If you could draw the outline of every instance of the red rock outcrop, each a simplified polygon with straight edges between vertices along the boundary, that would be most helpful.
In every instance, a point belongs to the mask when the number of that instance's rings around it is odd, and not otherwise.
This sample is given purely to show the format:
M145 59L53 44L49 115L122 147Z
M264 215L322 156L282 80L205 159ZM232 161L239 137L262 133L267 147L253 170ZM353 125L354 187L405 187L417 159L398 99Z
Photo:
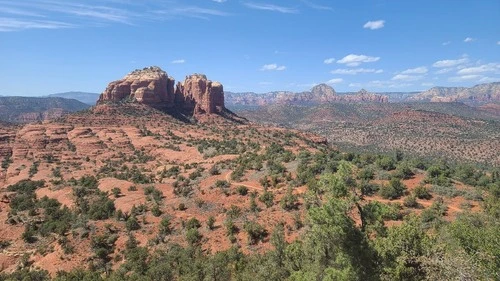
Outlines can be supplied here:
M102 104L108 102L118 102L127 99L134 100L139 103L150 105L156 107L168 107L173 105L174 97L174 79L168 77L167 73L158 67L148 67L141 70L136 70L127 75L123 79L111 82L101 95L97 103Z
M174 108L192 113L195 115L202 114L209 114L222 112L224 108L224 95L222 83L209 81L206 76L202 74L194 74L186 77L184 82L179 82L174 91L174 86L175 80L167 75L167 73L158 67L148 67L141 70L134 71L126 76L122 79L110 83L106 89L101 95L97 103L99 106L108 103L114 103L126 100L162 109L169 108Z
M222 84L208 80L206 76L201 74L192 74L194 75L187 76L184 82L178 82L176 89L176 103L181 105L185 110L193 110L195 115L200 114L207 113L209 114L222 112L224 108L224 93Z

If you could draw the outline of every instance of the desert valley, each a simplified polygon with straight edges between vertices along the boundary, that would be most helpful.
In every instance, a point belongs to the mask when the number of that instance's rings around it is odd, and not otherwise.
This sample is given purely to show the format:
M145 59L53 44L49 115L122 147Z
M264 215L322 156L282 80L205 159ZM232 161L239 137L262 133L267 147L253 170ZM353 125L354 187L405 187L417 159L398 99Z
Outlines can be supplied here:
M236 114L226 108L223 86L201 74L191 75L178 84L159 67L146 67L109 84L92 108L28 124L2 123L0 137L1 175L0 231L1 243L0 262L4 280L26 275L36 281L51 276L59 280L135 279L158 280L209 280L249 278L257 270L259 279L307 278L318 273L323 263L337 269L328 276L394 276L393 268L406 268L402 276L449 276L457 273L456 266L469 266L473 255L474 268L464 267L460 274L486 277L496 273L495 258L498 253L492 236L498 235L499 146L498 114L490 104L474 107L459 103L427 103L389 104L386 97L364 92L340 97L327 85L314 88L305 101L296 98L260 105L248 104ZM469 239L480 239L474 250L448 247L464 247ZM469 144L453 134L471 138ZM416 247L408 257L407 247ZM358 259L337 260L342 256ZM478 228L471 226L480 221L482 226Z
M500 281L500 0L387 1L269 0L29 0L0 2L0 281L476 281Z

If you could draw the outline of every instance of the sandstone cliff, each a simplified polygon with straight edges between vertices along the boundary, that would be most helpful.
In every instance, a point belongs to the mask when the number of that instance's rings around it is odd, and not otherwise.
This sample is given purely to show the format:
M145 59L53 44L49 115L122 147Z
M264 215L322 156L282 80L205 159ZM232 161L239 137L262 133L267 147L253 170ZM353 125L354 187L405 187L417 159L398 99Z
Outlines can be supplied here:
M194 115L220 113L224 110L224 95L222 83L209 81L206 76L202 74L194 74L186 77L184 81L177 84L174 89L175 80L167 75L167 73L158 67L148 67L141 70L134 71L124 77L123 79L111 82L101 95L97 103L98 105L128 101L146 105L161 109L167 109L172 108L194 114Z

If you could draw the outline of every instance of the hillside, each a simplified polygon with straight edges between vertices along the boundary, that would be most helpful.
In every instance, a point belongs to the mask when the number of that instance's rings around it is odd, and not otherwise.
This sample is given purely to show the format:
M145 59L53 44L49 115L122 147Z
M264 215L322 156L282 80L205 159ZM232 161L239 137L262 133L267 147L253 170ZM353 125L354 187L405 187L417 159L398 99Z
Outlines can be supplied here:
M174 80L157 66L132 71L121 79L109 83L101 95L95 107L42 123L22 125L0 124L0 280L314 280L324 274L331 280L405 280L407 276L426 277L434 281L458 275L446 265L457 263L456 250L468 276L487 279L496 274L496 268L490 257L496 254L495 238L486 241L499 229L493 222L498 211L496 192L500 182L500 172L466 165L453 166L439 159L428 161L412 158L400 152L384 155L343 152L328 143L325 138L312 133L250 122L225 109L222 83L209 81L203 74L191 74L174 87ZM264 118L281 114L283 122L294 122L305 127L303 119L319 115L326 122L342 117L373 127L377 122L405 126L407 120L420 121L439 131L441 126L458 130L465 126L473 134L485 129L479 121L470 121L463 117L445 117L440 113L402 107L404 114L396 113L390 104L332 104L319 107L286 106L265 108L268 114L260 113ZM475 247L485 256L467 252L472 239L484 241ZM402 267L405 273L403 279L394 269ZM476 231L464 236L461 227ZM322 123L316 116L311 123ZM485 155L474 151L480 159ZM490 139L499 141L493 133Z
M490 102L500 102L500 82L493 82L495 83L479 84L470 88L460 87L435 87L411 97L409 100L418 101L445 102L483 102L481 103Z
M82 110L89 108L90 106L76 100L52 97L48 98L38 97L21 97L10 96L6 97L0 97L0 121L16 123L27 123L54 119L62 116L65 114Z
M99 97L99 94L95 93L81 92L65 92L63 93L57 93L49 95L47 96L50 97L59 97L67 99L74 99L86 104L91 105L95 105Z
M278 106L264 107L252 110L244 110L236 112L252 121L279 125L291 128L310 131L325 136L332 143L342 148L357 151L374 151L385 152L400 150L417 156L430 157L443 157L454 160L477 162L496 165L500 165L500 116L493 110L482 110L459 103L410 103L406 104L333 104L318 106Z

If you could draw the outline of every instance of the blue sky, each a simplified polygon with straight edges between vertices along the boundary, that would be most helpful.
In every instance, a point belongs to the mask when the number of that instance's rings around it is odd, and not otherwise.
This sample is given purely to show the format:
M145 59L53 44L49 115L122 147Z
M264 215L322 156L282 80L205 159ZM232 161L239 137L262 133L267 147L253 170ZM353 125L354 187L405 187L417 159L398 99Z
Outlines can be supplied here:
M379 0L351 1L300 0L104 0L0 0L0 95L40 95L68 91L102 92L109 82L120 78L132 70L157 64L179 81L191 73L205 73L210 79L222 82L228 91L245 91L264 92L276 90L303 91L319 83L329 83L338 91L357 91L362 88L375 92L424 90L434 86L470 86L481 83L500 81L500 1L496 0Z

